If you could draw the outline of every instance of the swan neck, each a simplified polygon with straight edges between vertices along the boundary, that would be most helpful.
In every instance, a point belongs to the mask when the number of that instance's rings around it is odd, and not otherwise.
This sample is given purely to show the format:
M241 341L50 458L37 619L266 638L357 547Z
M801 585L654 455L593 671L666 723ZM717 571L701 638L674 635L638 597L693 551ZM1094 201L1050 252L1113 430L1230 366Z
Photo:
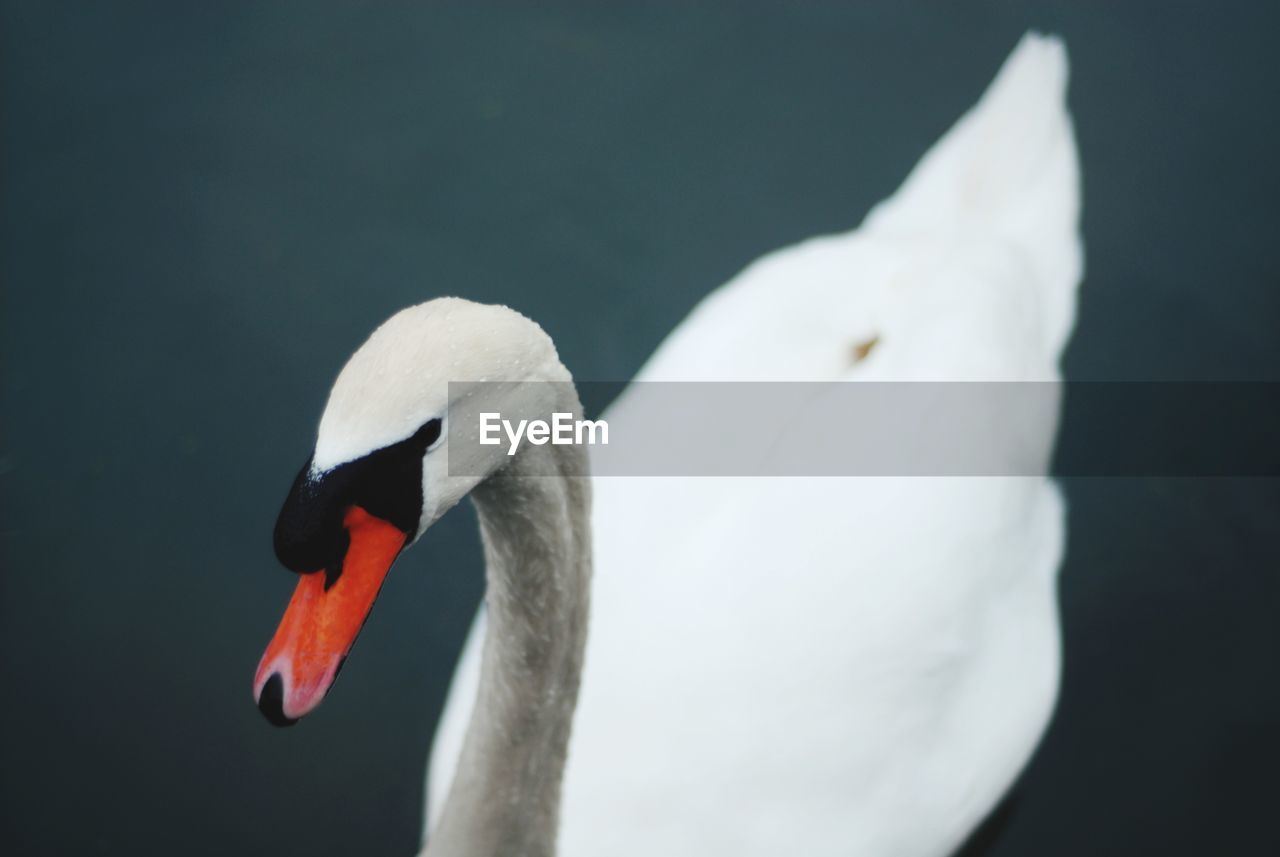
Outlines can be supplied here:
M552 473L585 474L585 455L579 446L531 446L473 491L486 561L486 607L488 619L478 695L456 772L437 828L427 844L428 857L497 857L503 855L550 857L554 854L562 779L586 640L591 569L589 480L580 476L528 475Z

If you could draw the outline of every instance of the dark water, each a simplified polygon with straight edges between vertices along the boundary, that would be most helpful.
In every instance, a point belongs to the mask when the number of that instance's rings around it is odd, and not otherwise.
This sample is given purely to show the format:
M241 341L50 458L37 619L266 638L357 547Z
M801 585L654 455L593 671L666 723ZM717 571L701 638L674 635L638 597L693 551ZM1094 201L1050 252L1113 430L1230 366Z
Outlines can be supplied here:
M454 657L479 592L479 554L470 511L452 513L393 575L335 694L315 717L286 733L269 728L250 702L250 677L294 580L272 558L269 533L279 501L305 455L332 375L372 327L395 309L445 292L514 305L545 325L579 378L625 379L700 297L760 253L806 236L853 226L981 90L1027 26L1064 33L1074 61L1072 96L1085 172L1088 271L1067 371L1075 379L1280 380L1276 13L1262 4L898 4L582 9L387 7L375 4L5 4L0 27L0 402L0 665L0 850L10 854L409 854L416 845L423 761ZM1280 488L1275 480L1070 479L1071 543L1062 581L1068 659L1059 714L988 854L1280 854L1274 807L1280 715Z

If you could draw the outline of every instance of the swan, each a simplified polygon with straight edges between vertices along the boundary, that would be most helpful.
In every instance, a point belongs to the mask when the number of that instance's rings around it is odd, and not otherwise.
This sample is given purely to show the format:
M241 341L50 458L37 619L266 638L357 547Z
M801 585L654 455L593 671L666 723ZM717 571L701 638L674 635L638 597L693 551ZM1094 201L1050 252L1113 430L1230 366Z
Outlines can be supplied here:
M486 601L463 651L434 743L428 775L426 855L749 854L946 855L998 802L1037 745L1056 701L1060 656L1056 577L1065 539L1065 509L1056 487L1045 476L731 479L586 477L591 453L582 446L524 445L517 455L454 440L449 381L486 380L472 391L490 410L582 414L571 377L542 328L513 310L444 297L400 312L377 329L341 370L321 417L314 452L287 495L274 535L277 557L301 578L255 674L254 697L269 720L284 726L312 711L331 687L393 561L451 507L469 495L477 510L486 564ZM768 254L704 300L648 360L639 380L1056 381L1082 271L1077 160L1065 95L1068 61L1059 39L1028 33L981 99L922 159L899 190L852 231ZM645 399L629 391L606 414L615 434L639 422ZM1047 457L1056 421L1027 429ZM761 447L795 441L784 432Z

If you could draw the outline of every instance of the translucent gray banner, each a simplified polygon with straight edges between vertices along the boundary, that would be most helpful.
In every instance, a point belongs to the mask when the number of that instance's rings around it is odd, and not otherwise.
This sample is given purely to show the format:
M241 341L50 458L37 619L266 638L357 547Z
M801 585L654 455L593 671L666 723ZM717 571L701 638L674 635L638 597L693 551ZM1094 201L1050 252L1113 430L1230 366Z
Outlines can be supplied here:
M676 476L1270 476L1280 475L1280 383L1037 382L797 383L578 383L576 388L587 414L576 411L575 388L564 383L451 383L448 449L450 473L476 476L535 446L583 446L587 455L527 456L522 471L534 475Z

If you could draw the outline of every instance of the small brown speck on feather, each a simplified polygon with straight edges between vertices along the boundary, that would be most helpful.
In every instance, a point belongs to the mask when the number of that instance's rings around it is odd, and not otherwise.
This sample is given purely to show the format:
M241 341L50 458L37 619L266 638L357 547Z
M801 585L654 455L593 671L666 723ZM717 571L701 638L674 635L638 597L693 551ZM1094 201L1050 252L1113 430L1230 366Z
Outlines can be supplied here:
M866 359L874 347L879 343L880 339L879 335L873 335L872 337L862 342L855 344L852 349L852 363L858 363Z

